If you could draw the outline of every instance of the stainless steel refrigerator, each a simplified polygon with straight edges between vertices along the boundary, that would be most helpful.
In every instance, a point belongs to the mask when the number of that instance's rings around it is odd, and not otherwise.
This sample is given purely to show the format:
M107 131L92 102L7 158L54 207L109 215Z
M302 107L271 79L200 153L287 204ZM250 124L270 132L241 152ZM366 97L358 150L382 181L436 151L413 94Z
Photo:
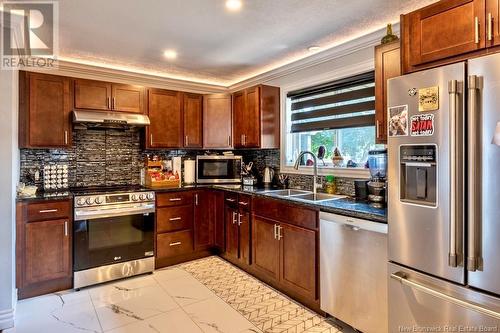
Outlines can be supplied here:
M500 55L496 54L406 75L388 81L388 252L389 332L500 332L500 112Z

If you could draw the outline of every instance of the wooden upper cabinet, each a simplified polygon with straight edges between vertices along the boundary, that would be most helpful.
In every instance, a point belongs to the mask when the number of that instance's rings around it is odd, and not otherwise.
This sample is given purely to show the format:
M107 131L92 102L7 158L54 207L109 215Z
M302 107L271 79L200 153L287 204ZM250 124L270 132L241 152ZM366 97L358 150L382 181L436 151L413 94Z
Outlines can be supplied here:
M55 279L71 277L72 273L71 260L71 240L69 232L71 226L68 219L67 219L27 223L25 229L25 250L24 285L28 285Z
M203 97L202 95L187 93L183 93L183 115L184 137L184 148L201 148L203 144L202 130L203 124L203 114L202 110L203 104Z
M75 98L74 105L76 109L102 110L106 111L108 110L138 113L144 113L144 87L140 86L113 83L90 80L76 79L74 84L75 94Z
M232 148L232 121L231 96L223 94L215 94L213 95L204 95L203 120L203 148Z
M233 93L233 122L234 148L279 148L280 125L279 114L280 100L279 88L264 85L260 85Z
M158 89L148 89L148 111L150 120L150 124L147 128L146 133L146 148L175 148L182 147L183 143L182 108L182 93L175 91L164 90Z
M71 80L67 77L20 71L19 88L19 101L20 105L19 116L19 144L21 148L62 148L69 147L71 143L71 121L70 117L71 105Z
M402 16L404 49L404 68L405 72L417 69L412 67L421 65L426 63L433 62L479 50L486 47L486 21L485 0L443 0Z
M77 79L74 84L75 96L75 108L80 109L103 110L110 110L111 108L112 87L111 83L98 81Z
M500 0L486 0L486 25L485 23L486 31L486 43L487 47L500 45Z
M387 44L380 45L375 47L375 92L376 142L379 143L387 143L387 80L401 75L400 41L397 41Z
M112 84L112 109L116 111L120 111L136 113L144 113L144 87L140 86L121 84Z

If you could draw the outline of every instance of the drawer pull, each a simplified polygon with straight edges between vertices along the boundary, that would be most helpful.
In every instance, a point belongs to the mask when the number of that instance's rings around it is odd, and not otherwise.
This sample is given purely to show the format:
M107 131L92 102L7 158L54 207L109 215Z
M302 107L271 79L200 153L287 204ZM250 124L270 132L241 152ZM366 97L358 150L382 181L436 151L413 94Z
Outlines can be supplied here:
M169 221L176 221L181 220L181 217L175 217L173 218L169 218Z
M44 210L40 210L39 213L49 213L58 212L58 209L48 209Z
M68 221L65 221L64 224L64 231L65 237L68 237L69 236L68 229Z
M237 200L228 198L227 197L226 201L230 202L234 202Z
M248 204L248 202L245 202L239 201L239 204L245 206L249 205Z
M182 244L182 242L175 242L171 243L168 245L172 247L173 246L177 246Z
M181 198L171 198L168 200L172 202L175 201L180 201L183 199Z

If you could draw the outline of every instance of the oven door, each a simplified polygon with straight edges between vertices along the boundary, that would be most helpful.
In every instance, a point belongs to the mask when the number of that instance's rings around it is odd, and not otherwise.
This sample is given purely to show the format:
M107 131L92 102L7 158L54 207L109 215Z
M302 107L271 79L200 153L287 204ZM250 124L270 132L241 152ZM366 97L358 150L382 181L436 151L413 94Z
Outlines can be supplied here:
M74 271L78 271L110 264L139 259L147 257L154 256L154 213L137 213L128 215L90 218L74 221Z
M222 156L197 156L197 174L196 183L236 183L241 182L241 169L242 161L241 156L228 157Z

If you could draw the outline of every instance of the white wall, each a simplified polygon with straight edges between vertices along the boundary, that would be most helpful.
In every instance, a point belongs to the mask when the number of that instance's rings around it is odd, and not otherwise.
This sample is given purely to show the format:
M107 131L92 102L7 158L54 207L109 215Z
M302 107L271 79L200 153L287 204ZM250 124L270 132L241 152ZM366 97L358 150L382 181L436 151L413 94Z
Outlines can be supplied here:
M14 311L15 305L15 196L19 170L19 154L17 141L18 97L18 71L10 71L0 70L0 330L13 326Z

